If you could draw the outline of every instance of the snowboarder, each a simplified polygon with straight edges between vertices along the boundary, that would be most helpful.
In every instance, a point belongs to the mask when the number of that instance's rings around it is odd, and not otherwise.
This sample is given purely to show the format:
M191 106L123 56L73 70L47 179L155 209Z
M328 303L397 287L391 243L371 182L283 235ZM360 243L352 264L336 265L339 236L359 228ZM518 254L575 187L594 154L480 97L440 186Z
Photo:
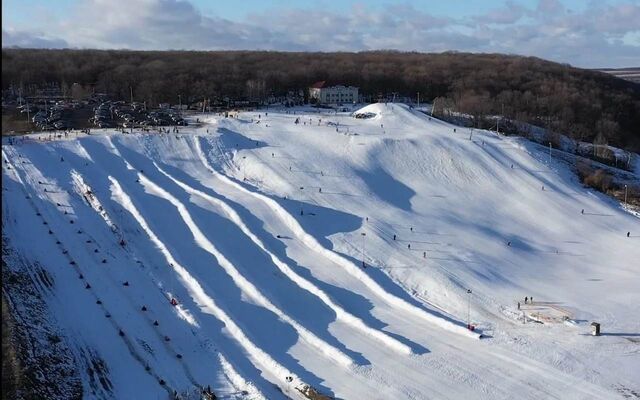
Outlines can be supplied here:
M511 246L511 241L508 241L507 246Z
M61 156L60 161L63 162L64 160L63 156L62 158Z
M410 226L410 231L413 232L413 228L411 227Z
M627 232L627 237L630 237L630 232Z
M456 132L456 128L454 128L453 130L454 134Z
M303 210L301 210L300 213L301 216L304 215Z
M411 248L409 243L407 246L408 250L409 249Z

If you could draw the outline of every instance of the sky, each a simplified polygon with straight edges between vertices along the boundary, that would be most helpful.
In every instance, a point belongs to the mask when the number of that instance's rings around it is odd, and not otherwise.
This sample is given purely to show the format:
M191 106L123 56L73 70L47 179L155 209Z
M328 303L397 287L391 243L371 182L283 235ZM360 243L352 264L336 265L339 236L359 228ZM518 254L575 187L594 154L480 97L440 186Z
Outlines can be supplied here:
M584 68L625 67L640 66L640 0L416 0L410 1L368 0L327 1L323 0L243 0L237 1L191 0L2 0L2 47L127 49L148 50L270 50L293 51L345 51L392 50L430 52L457 51L491 53L495 52L539 57Z

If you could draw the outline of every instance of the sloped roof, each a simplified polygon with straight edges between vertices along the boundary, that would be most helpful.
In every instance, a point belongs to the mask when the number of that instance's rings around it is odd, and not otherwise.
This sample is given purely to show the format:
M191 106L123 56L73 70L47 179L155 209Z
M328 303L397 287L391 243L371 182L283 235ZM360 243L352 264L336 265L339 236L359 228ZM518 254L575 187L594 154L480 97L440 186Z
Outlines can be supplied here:
M322 80L324 81L319 81L310 86L312 88L321 88L325 87L326 83L326 81Z

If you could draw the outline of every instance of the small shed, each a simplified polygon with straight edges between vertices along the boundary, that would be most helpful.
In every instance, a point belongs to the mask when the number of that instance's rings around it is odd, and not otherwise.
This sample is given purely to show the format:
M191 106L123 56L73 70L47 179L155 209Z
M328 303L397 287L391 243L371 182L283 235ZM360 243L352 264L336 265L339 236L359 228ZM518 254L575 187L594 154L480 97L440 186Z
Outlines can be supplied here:
M600 323L594 322L592 322L591 325L592 330L591 331L593 336L600 336Z

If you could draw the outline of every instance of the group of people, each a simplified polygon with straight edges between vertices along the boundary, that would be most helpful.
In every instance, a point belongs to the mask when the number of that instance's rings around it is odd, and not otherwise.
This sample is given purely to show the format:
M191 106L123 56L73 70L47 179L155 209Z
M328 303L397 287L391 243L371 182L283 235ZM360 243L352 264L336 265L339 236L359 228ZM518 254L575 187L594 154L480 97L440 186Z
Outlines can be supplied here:
M524 299L524 303L527 304L533 304L533 299L532 295L531 297L526 296ZM521 304L518 300L517 305L518 310L520 310L521 306Z

